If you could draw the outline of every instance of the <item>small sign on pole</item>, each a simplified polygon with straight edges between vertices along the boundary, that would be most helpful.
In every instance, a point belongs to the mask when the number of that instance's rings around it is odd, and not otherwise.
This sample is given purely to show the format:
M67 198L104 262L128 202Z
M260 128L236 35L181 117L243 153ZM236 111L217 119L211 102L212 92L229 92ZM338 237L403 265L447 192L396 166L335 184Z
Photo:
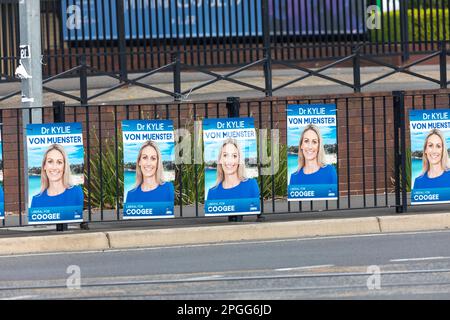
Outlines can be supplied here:
M20 59L27 59L31 58L31 54L30 45L20 45Z

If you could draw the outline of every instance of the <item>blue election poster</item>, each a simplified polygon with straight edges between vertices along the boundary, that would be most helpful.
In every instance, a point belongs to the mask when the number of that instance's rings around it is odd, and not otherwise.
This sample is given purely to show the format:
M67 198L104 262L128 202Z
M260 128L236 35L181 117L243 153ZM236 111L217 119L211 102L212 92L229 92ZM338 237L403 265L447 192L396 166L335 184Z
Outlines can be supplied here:
M411 205L424 204L450 203L450 175L449 154L448 149L450 145L450 109L441 109L439 110L411 110L409 115L410 125L411 153Z
M28 186L28 224L37 224L74 223L83 221L83 206L84 198L82 186L84 181L84 155L82 131L82 123L57 123L53 124L30 124L26 126L27 134Z
M2 129L0 126L0 220L4 219L4 192L3 173L3 152L2 133Z
M288 201L333 200L338 199L337 156L336 105L332 104L293 104L287 106L287 145L288 175L287 179L288 187Z
M260 213L260 193L258 183L257 149L256 134L253 118L228 118L226 119L203 119L203 126L204 155L205 167L205 216L247 215Z
M174 152L175 144L173 124L172 120L123 120L122 126L124 161L124 190L125 200L123 214L123 219L174 218L174 187L173 182L175 178L175 156Z

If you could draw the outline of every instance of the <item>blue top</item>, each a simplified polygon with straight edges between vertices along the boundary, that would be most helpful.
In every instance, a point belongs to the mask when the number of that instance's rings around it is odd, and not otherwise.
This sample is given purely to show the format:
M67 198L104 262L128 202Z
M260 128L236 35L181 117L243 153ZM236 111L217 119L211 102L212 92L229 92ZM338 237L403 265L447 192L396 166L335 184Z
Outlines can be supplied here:
M0 203L4 202L4 194L3 189L0 185ZM0 209L1 211L1 207Z
M143 192L140 186L127 192L126 202L132 203L133 202L174 202L174 185L170 182L166 182L161 185L157 186L154 190L148 191Z
M326 184L337 184L337 174L334 166L330 165L325 166L320 168L317 172L310 174L305 174L302 167L300 171L292 172L289 184L292 185L303 185Z
M450 170L446 171L444 171L440 176L433 178L429 178L427 173L424 174L416 178L414 184L414 189L419 189L440 188L450 188Z
M256 179L248 179L240 182L237 186L228 189L224 189L221 182L216 186L209 189L207 197L207 200L231 199L248 198L260 198L260 193L259 188Z
M48 207L54 207L77 206L83 206L83 198L84 200L83 192L81 186L77 185L67 189L62 193L58 195L52 196L47 195L47 189L40 194L35 195L32 199L31 208Z

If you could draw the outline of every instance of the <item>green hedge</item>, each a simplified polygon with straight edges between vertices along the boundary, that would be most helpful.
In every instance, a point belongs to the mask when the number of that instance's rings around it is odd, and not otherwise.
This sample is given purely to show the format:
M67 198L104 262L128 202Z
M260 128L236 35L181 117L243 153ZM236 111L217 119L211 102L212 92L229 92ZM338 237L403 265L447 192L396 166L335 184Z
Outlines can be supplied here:
M442 10L442 9L411 9L407 11L408 15L408 40L411 42L427 41L450 40L450 34L449 17L450 19L449 9ZM371 30L370 34L372 42L390 42L401 41L400 16L400 11L389 12L384 13L382 19L382 26L381 30Z

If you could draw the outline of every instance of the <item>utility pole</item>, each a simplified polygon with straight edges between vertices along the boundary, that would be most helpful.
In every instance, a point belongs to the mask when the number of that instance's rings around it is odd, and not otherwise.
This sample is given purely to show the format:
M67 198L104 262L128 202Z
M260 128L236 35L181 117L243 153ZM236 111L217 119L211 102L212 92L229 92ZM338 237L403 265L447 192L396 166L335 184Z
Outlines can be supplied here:
M22 95L21 100L22 112L23 140L24 146L23 150L24 158L24 167L25 177L29 177L28 176L27 145L26 140L26 126L30 123L42 123L42 76L41 53L40 7L40 0L19 0L20 38L20 66L16 70L16 75L22 79ZM27 214L28 212L28 178L24 179L25 208Z

